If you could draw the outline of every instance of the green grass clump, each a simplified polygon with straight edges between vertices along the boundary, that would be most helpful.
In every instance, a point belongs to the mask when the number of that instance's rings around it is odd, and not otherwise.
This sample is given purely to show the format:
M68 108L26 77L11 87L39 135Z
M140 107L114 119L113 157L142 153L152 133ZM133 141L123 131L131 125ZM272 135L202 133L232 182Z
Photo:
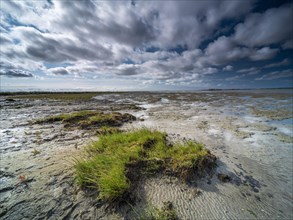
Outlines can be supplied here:
M126 122L133 121L137 119L135 117L131 115L126 113L122 114L118 112L106 113L104 113L100 111L95 111L83 110L85 111L72 112L74 113L60 114L55 116L51 116L41 119L35 121L34 123L40 124L43 123L49 123L58 122L58 121L63 123L65 127L78 127L82 129L98 128L104 126L119 126Z
M93 115L96 115L101 113L102 112L94 111L88 111L84 110L86 111L79 111L77 112L60 114L55 116L51 116L41 119L36 120L35 123L48 123L61 121L62 122L73 122L88 118L89 117Z
M77 181L80 186L97 188L100 193L100 198L104 200L114 200L126 193L142 174L155 172L164 170L177 176L187 180L186 175L197 169L200 162L210 155L209 151L205 149L202 145L194 142L187 142L183 144L178 144L172 145L167 143L166 134L158 131L153 131L146 129L141 129L136 131L125 133L117 133L102 135L98 140L86 148L87 158L77 161L75 165Z

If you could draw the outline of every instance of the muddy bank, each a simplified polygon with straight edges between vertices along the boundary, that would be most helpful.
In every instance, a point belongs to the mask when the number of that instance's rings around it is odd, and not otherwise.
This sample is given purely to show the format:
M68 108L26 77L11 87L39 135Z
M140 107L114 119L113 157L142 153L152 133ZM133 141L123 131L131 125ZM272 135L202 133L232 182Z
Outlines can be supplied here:
M149 206L162 207L165 202L172 202L179 219L213 219L218 218L237 219L289 219L293 217L292 206L292 124L289 119L290 111L286 111L287 115L279 114L273 117L264 114L263 110L276 112L278 108L290 110L292 103L291 94L250 94L233 92L220 94L216 93L195 94L191 93L176 94L166 93L98 94L94 99L84 100L60 100L24 99L14 98L8 101L6 97L1 98L1 143L0 148L1 154L0 193L1 219L137 219L137 211L144 210ZM68 113L81 110L117 111L134 115L139 119L131 124L124 125L123 129L134 128L144 126L166 131L173 140L191 139L204 143L218 158L218 167L214 175L188 185L183 184L175 178L160 176L140 180L136 194L141 197L132 208L126 205L114 209L96 199L97 195L91 191L80 190L75 184L72 166L74 158L79 157L82 147L98 138L95 131L80 129L64 129L63 123L45 124L31 124L29 121L63 113ZM228 175L231 180L224 182L218 178L218 174ZM254 108L259 106L258 113Z
M118 215L105 212L105 207L97 207L97 195L93 192L89 192L79 189L75 183L73 166L75 158L79 158L81 151L80 149L84 146L97 139L97 132L93 129L78 129L66 128L61 122L51 123L31 123L35 120L62 113L83 110L109 110L109 106L102 106L98 103L85 102L80 103L40 100L16 100L12 102L6 99L2 100L1 119L1 168L0 179L1 183L0 194L1 211L0 216L1 219L66 219L70 218L81 219L103 218L107 219Z

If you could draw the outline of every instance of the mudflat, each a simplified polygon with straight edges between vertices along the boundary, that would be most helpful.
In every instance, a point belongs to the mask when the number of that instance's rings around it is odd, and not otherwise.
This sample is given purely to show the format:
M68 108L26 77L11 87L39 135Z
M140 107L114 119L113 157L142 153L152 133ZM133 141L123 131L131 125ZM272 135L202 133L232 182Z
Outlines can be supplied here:
M252 90L250 91L216 91L171 93L146 92L112 93L28 94L2 94L0 99L1 107L1 128L0 195L0 219L139 219L155 207L161 208L169 204L179 219L293 219L292 188L293 170L292 165L293 161L292 90ZM142 128L147 128L164 132L168 135L168 140L175 142L194 141L203 144L216 158L217 167L202 178L196 178L187 184L177 177L162 173L139 179L133 193L136 197L136 201L132 203L127 201L114 206L98 199L98 190L82 189L76 182L75 161L83 156L84 148L97 139L104 131L96 124L101 123L100 115L105 122L111 122L114 127L123 131L130 131ZM92 114L90 124L85 124L84 115L73 115L79 121L63 120L44 120L63 114L74 114L81 111ZM109 115L114 113L119 122L110 120Z

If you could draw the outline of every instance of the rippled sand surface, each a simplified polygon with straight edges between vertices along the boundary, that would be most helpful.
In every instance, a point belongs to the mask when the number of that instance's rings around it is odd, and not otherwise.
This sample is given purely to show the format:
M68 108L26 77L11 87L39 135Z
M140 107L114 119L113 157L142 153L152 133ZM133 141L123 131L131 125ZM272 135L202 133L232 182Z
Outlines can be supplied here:
M130 93L102 94L91 100L77 103L73 102L16 99L13 103L1 97L1 143L0 147L1 155L0 195L1 219L91 219L95 218L108 219L118 218L131 219L137 218L135 211L150 206L160 207L163 202L171 201L180 219L293 219L292 195L293 163L292 91L279 90L269 91L244 91L185 93ZM207 177L188 186L173 178L162 176L158 176L141 180L138 185L136 194L140 199L134 207L130 208L126 205L116 210L109 210L106 205L96 201L94 196L77 188L73 180L72 157L78 156L83 146L97 137L90 132L81 130L65 131L61 124L31 125L27 121L50 115L82 109L115 110L134 114L142 120L124 126L125 130L143 126L166 131L173 140L191 139L204 143L218 158L218 166L213 176ZM232 180L226 184L217 179L218 172L228 174ZM21 175L30 180L27 185L16 186ZM136 104L145 110L125 109L125 104ZM41 152L37 155L31 155L34 149Z

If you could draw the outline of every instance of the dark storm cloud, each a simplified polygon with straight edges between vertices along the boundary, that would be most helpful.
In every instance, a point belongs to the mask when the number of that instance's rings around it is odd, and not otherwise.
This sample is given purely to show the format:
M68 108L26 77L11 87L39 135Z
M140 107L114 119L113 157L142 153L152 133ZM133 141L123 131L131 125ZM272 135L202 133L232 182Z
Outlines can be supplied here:
M56 75L68 75L69 73L69 71L65 68L59 67L57 68L53 68L48 70L51 74Z
M8 77L15 78L23 77L26 78L35 76L31 73L31 72L20 69L18 69L12 65L8 63L1 62L0 65L0 75Z
M33 77L33 74L27 71L21 70L10 69L8 70L0 70L0 75L3 75L9 77L14 77L16 78L23 77L27 78L25 77Z
M140 68L139 66L133 65L121 65L118 69L118 73L116 74L121 75L129 76L133 75L137 75L141 73Z
M79 59L89 60L104 59L109 58L112 52L104 48L98 42L94 45L88 44L82 46L78 46L83 43L78 40L74 39L70 39L69 37L63 35L43 33L31 27L18 27L13 30L13 32L21 37L21 39L25 41L27 45L25 49L26 54L33 59L49 62L54 62L75 61Z

